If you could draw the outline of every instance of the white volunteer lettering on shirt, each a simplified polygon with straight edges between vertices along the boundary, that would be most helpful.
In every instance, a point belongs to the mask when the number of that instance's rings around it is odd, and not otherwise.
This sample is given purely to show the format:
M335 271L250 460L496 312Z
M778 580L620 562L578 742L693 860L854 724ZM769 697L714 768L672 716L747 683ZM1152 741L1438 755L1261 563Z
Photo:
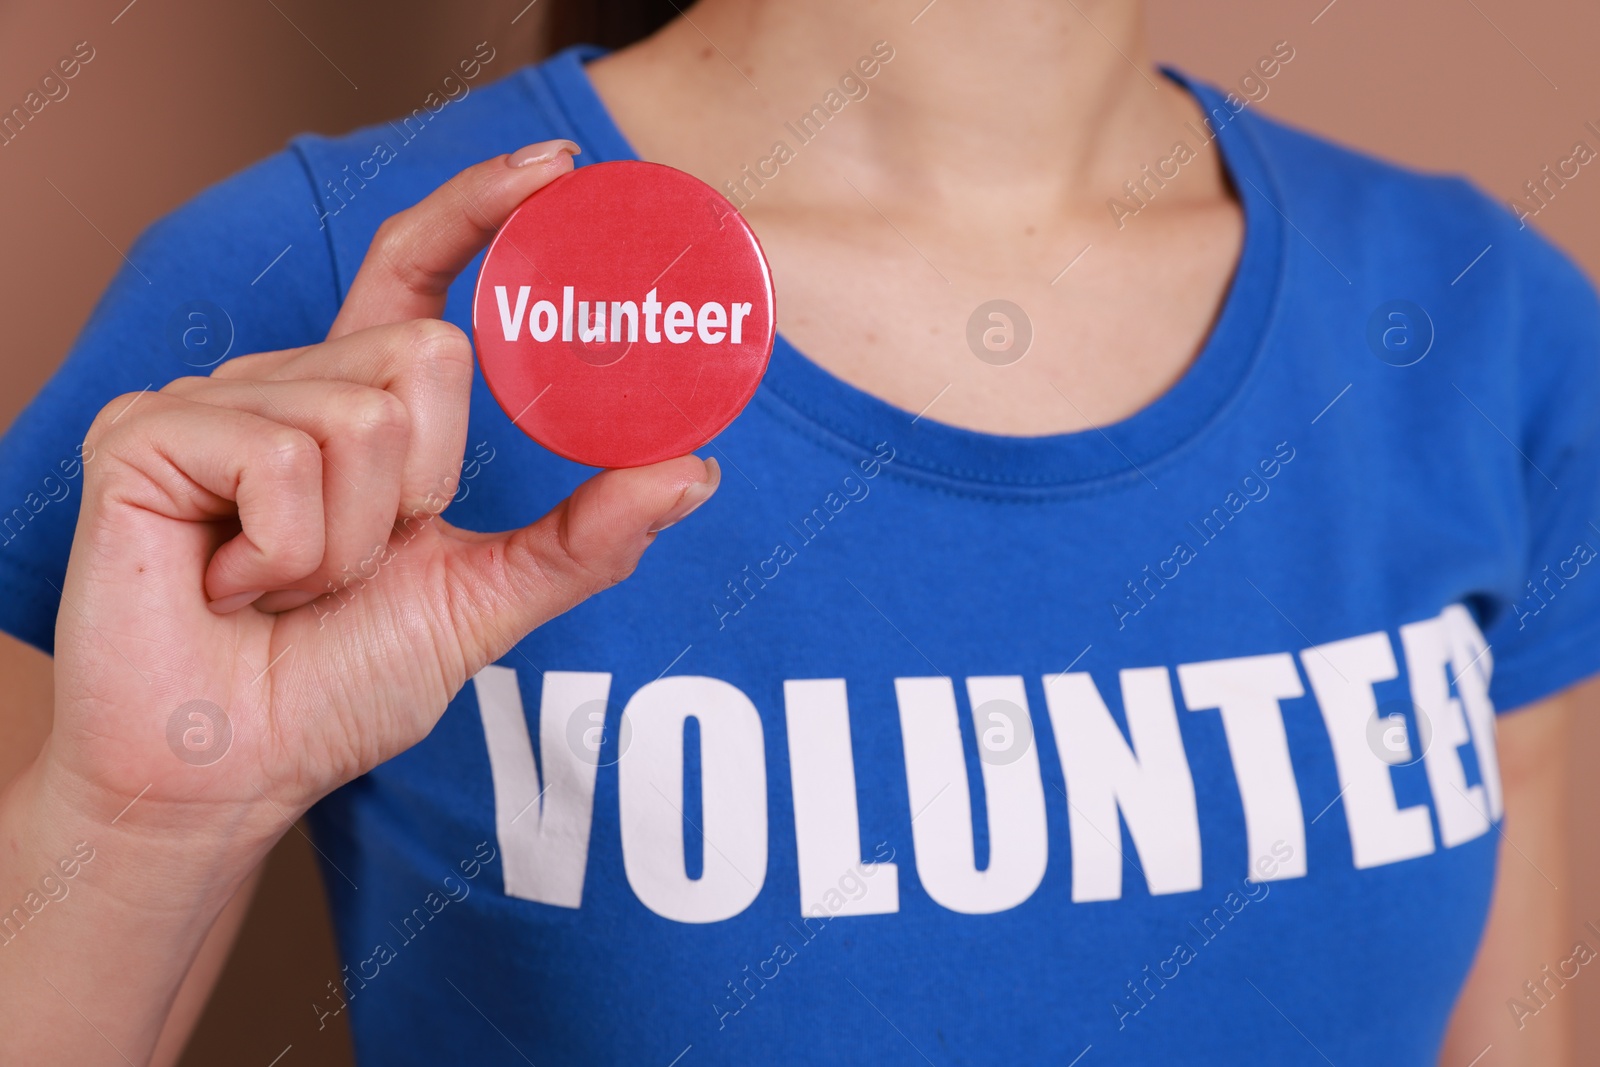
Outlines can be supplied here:
M1177 671L1186 706L1195 712L1217 709L1223 722L1247 827L1249 879L1259 881L1304 877L1306 873L1305 823L1279 701L1305 695L1293 658L1286 653L1273 654L1180 665ZM1273 845L1286 845L1293 851L1287 860L1280 860ZM1258 865L1263 858L1273 861L1260 866L1273 872L1269 878L1258 877Z
M785 680L784 685L785 716L794 811L800 898L804 914L859 915L892 913L899 911L898 872L895 863L866 863L862 858L855 772L851 743L846 684L843 679ZM860 867L867 889L860 897L838 897L845 902L832 912L823 905L824 896L836 889L841 873Z
M1412 702L1420 716L1425 716L1431 728L1423 758L1433 797L1440 839L1444 847L1452 847L1486 833L1490 827L1483 786L1468 785L1458 749L1470 740L1461 702L1449 695L1447 670L1451 659L1445 620L1442 616L1400 627L1400 634L1406 660Z
M1380 631L1307 649L1299 657L1315 692L1332 747L1350 838L1354 866L1362 869L1426 855L1434 850L1432 829L1426 804L1397 809L1391 765L1375 756L1367 741L1367 726L1378 710L1372 685L1399 677L1389 635Z
M630 744L617 763L622 853L627 880L641 903L660 916L684 923L710 923L734 917L754 901L766 879L768 844L767 785L763 729L759 713L744 692L722 680L701 676L676 676L655 680L636 692L622 712L631 730ZM702 874L691 880L686 871L684 824L684 722L693 715L700 727Z
M629 885L650 910L680 922L710 922L733 917L754 901L765 881L767 862L766 764L760 715L742 691L716 678L675 676L645 685L627 705L634 736L617 768L623 854ZM1044 689L1067 787L1074 901L1120 899L1124 858L1116 844L1125 821L1152 893L1180 892L1200 885L1200 840L1192 779L1165 667L1120 671L1131 746L1087 674L1044 676ZM977 914L1014 907L1036 892L1046 866L1048 842L1036 750L1011 763L982 762L992 844L989 871L975 871L971 809L950 678L897 679L918 877L936 904ZM610 674L546 671L538 709L543 793L514 669L495 665L474 679L486 739L508 895L558 907L579 907L587 863L597 761L574 752L572 717L608 697ZM1413 699L1436 727L1425 765L1446 847L1477 839L1504 812L1489 685L1494 659L1467 609L1452 604L1433 620L1401 627ZM861 898L834 893L829 915L883 915L899 911L897 865L863 862L847 697L842 678L784 682L802 913L848 869L876 873ZM1330 739L1356 868L1414 859L1435 851L1428 804L1397 809L1391 767L1369 748L1367 729L1377 709L1373 684L1399 677L1392 644L1381 631L1304 650L1300 657ZM1304 875L1309 847L1294 847L1289 859L1267 845L1272 864L1259 857L1265 834L1305 843L1301 801L1286 754L1279 701L1303 696L1288 653L1178 665L1185 702L1192 711L1220 710L1243 805L1254 881ZM683 832L683 722L691 714L700 720L706 871L698 881L685 877ZM972 715L994 699L1028 708L1020 677L968 678ZM1481 783L1468 787L1459 752L1471 735ZM960 798L946 809L940 787Z
M697 338L702 344L742 344L744 321L753 313L753 302L703 301L697 308L686 301L674 301L663 308L653 287L639 304L632 300L610 300L610 342L622 341L622 320L628 320L627 342L637 342L641 307L644 319L646 344L662 343L683 344ZM575 286L563 286L560 311L550 300L541 299L528 308L531 286L519 286L515 309L511 305L508 286L494 286L504 341L517 342L523 322L527 321L530 338L540 343L552 340L558 329L563 342L574 340L574 321L578 340L586 344L606 341L607 299L577 299ZM656 325L661 315L661 329Z
M987 914L1015 907L1032 895L1045 874L1048 841L1043 790L1036 747L1031 746L1010 762L980 761L990 843L988 867L980 872L976 867L972 806L954 691L950 678L895 678L895 687L904 748L915 857L919 880L930 897L949 910L969 914ZM1027 701L1021 676L967 679L969 704L974 711L989 701L1004 700L1026 713Z
M1496 723L1494 706L1488 695L1488 687L1493 669L1493 656L1486 640L1469 612L1461 604L1451 604L1442 613L1451 649L1450 673L1466 712L1488 805L1488 816L1497 822L1503 814L1503 797L1495 735Z
M580 908L587 861L598 758L582 759L567 740L570 717L588 705L607 700L611 678L609 673L546 671L540 701L540 747L546 784L542 787L514 669L490 665L473 678L494 783L496 832L503 857L505 892L510 896L568 908Z
M1079 671L1045 678L1045 694L1066 783L1072 856L1072 898L1074 902L1113 900L1122 897L1123 857L1120 848L1121 820L1125 820L1151 895L1191 891L1201 886L1201 843L1193 781L1179 730L1167 667L1124 669L1119 675L1131 747L1112 717L1090 675Z

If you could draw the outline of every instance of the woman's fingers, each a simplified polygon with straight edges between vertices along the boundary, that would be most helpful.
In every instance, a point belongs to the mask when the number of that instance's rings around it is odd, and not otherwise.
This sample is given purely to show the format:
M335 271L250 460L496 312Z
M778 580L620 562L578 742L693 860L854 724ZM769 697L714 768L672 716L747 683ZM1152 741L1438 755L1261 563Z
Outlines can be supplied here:
M324 593L349 573L359 573L388 543L401 495L401 477L412 433L411 419L404 404L393 394L382 389L338 380L250 381L186 378L168 385L162 392L209 405L248 412L301 430L316 441L321 451L324 516L324 553L319 566L286 589L270 590L256 603L261 610L278 611L298 606Z
M720 482L719 464L690 455L644 467L604 471L581 485L571 496L533 525L492 538L473 539L456 545L451 561L453 587L466 595L454 598L450 611L469 676L500 657L529 632L630 575L658 531L682 519L712 496Z
M209 495L199 517L224 517L234 501L243 531L215 554L206 575L206 596L228 609L255 600L263 610L285 610L302 605L386 544L398 514L439 512L454 493L465 439L473 367L470 344L459 330L438 320L449 285L524 198L571 168L571 142L550 142L470 168L380 228L325 344L251 356L220 365L210 379L185 379L166 389L159 406L106 435L145 470L168 458L167 480L200 484ZM657 531L685 516L714 492L721 477L715 463L686 457L649 467L602 473L535 525L503 536L456 541L453 566L467 583L469 595L449 598L462 638L477 646L473 661L489 662L527 632L629 574ZM296 503L267 514L273 495ZM174 406L211 409L204 415Z
M205 571L203 589L206 599L225 609L240 606L266 590L287 587L315 572L324 557L323 457L318 443L304 431L255 414L159 393L144 396L133 410L128 396L108 404L91 427L85 444L94 450L97 462L85 468L85 520L117 522L112 512L119 507L132 507L183 522L213 522L236 517L241 531L214 553Z
M437 514L455 494L467 429L473 362L471 344L459 329L439 320L449 285L525 198L571 168L576 144L557 139L465 169L417 205L388 219L378 230L325 344L249 356L222 364L213 373L216 389L191 380L167 391L304 428L318 443L327 468L321 473L326 505L325 555L290 588L269 587L263 610L284 610L312 599L347 567L358 569L374 548L387 544L387 531L399 515ZM399 410L365 394L355 408L339 408L335 399L352 399L337 383L366 387L395 397ZM270 391L265 382L322 383L330 400L322 404L307 390Z
M526 197L572 168L571 157L580 150L571 140L547 141L467 168L413 207L390 217L379 227L328 337L332 339L375 325L425 317L440 318L450 284Z
M420 319L368 328L319 345L243 357L220 365L211 377L233 381L335 380L385 390L399 399L410 419L411 434L401 473L401 497L396 514L437 513L456 492L462 454L465 448L473 370L471 343L458 328L436 319Z

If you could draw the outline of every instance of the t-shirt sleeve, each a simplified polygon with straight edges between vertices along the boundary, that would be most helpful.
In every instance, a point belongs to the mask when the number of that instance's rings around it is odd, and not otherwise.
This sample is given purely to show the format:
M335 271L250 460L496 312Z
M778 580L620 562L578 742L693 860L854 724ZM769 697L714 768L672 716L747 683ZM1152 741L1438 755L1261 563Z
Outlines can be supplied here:
M321 341L337 310L338 282L314 189L298 150L290 148L226 180L152 226L128 251L125 263L97 305L62 366L0 440L0 629L48 652L52 650L55 618L81 497L84 459L80 442L97 413L117 396L159 389L179 376L204 375L225 358Z
M1517 586L1485 632L1493 658L1490 693L1498 710L1509 711L1551 695L1600 671L1600 304L1590 283L1574 264L1530 228L1508 237L1512 249L1520 258L1515 299L1519 328L1516 354L1523 480L1526 557Z

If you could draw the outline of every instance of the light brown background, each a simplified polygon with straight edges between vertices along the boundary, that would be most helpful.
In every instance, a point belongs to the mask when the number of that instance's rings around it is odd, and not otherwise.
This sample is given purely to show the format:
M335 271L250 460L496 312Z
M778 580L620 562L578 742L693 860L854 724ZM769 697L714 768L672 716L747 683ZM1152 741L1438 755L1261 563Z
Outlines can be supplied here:
M409 110L480 40L496 47L495 77L538 55L541 4L523 13L526 0L405 0L337 5L303 0L134 0L57 0L0 7L0 105L9 110L74 42L88 39L98 52L61 103L52 103L0 156L0 324L0 425L10 420L56 366L133 238L152 220L303 130L334 132ZM1547 0L1334 0L1149 0L1156 55L1208 80L1233 83L1279 39L1291 42L1297 57L1273 82L1263 110L1351 144L1418 167L1465 173L1502 200L1570 151L1589 119L1600 123L1599 4ZM339 971L309 847L294 833L276 850L250 922L184 1063L267 1064L282 1053L281 1067L349 1063L349 1039L341 1023L318 1032L311 1003ZM1583 919L1600 919L1600 853L1589 830L1600 807L1600 777L1587 772L1600 754L1600 722L1586 721L1573 748L1574 872L1564 889L1575 937ZM1585 170L1536 221L1595 275L1600 273L1600 171ZM1562 993L1578 1003L1584 1060L1600 1060L1600 979L1580 978ZM1496 1050L1482 1066L1514 1061Z

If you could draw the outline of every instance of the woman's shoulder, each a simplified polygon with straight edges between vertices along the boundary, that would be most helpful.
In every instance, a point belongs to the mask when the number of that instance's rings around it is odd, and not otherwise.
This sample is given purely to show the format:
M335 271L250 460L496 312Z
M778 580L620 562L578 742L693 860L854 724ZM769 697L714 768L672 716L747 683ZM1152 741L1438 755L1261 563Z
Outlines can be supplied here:
M417 202L467 166L538 141L574 135L572 123L547 84L578 61L567 52L538 64L494 70L507 59L485 43L477 60L445 76L418 97L411 108L385 120L338 136L301 135L289 147L305 169L311 199L302 208L329 237L330 247L340 264L353 255L357 264L377 226L387 217Z
M1290 224L1289 237L1313 245L1317 254L1339 265L1348 282L1359 290L1382 290L1387 297L1408 296L1407 287L1466 299L1456 306L1463 316L1514 334L1525 350L1534 335L1562 332L1585 339L1590 349L1600 341L1600 315L1593 286L1583 269L1534 223L1534 217L1600 156L1582 140L1573 146L1565 179L1558 163L1530 175L1523 199L1498 199L1461 174L1404 165L1305 130L1247 106L1235 124L1264 181L1261 192ZM1587 361L1595 352L1570 353Z
M316 343L324 338L375 230L385 217L413 204L467 165L561 133L563 120L551 97L539 94L540 67L516 69L485 45L420 95L412 111L341 136L308 135L204 190L145 230L93 311L63 365L0 441L0 517L12 520L0 533L0 627L47 650L78 503L73 487L86 459L78 445L97 411L118 394L139 395L185 375L204 375L228 357ZM61 482L57 488L38 488L45 474Z
M418 93L412 107L384 120L335 135L307 133L294 137L284 148L208 188L147 229L137 246L147 256L164 262L179 257L192 284L222 272L230 277L269 245L294 255L288 276L303 280L306 291L342 293L379 223L415 203L467 166L537 141L570 134L570 124L552 95L538 91L553 69L573 62L565 54L536 65L508 65L507 56L485 43Z
M1305 129L1251 107L1239 115L1239 134L1250 142L1286 216L1299 228L1308 223L1326 231L1330 240L1360 246L1371 252L1413 255L1424 249L1436 249L1449 256L1461 251L1458 242L1486 238L1499 241L1526 269L1573 269L1552 242L1535 231L1530 221L1547 202L1530 192L1523 198L1498 199L1461 173L1402 164ZM1543 172L1529 175L1531 188L1537 188ZM1585 146L1582 153L1589 159L1600 158ZM1471 252L1485 248L1481 241Z

